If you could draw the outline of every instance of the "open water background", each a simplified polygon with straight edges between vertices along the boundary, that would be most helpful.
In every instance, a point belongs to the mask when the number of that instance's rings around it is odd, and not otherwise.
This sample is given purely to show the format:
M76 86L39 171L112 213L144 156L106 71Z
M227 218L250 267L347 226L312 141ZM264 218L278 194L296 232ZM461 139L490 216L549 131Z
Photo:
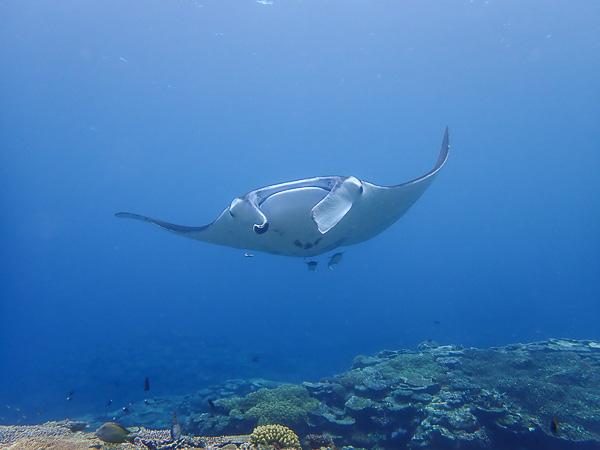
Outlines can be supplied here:
M184 394L230 378L262 377L295 382L313 380L349 369L353 356L388 349L413 348L424 340L483 347L558 337L600 339L600 144L600 4L596 1L359 1L273 0L272 4L235 0L28 1L3 0L0 11L0 424L33 423L98 411L144 399L143 379L150 376L152 395ZM420 176L434 165L446 124L451 128L451 156L434 183L402 220L371 241L346 249L342 263L329 272L325 254L315 275L298 259L259 254L245 259L243 251L186 240L145 224L115 219L115 211L133 211L179 224L200 225L213 221L233 198L264 185L320 175L350 175L379 184L397 184Z

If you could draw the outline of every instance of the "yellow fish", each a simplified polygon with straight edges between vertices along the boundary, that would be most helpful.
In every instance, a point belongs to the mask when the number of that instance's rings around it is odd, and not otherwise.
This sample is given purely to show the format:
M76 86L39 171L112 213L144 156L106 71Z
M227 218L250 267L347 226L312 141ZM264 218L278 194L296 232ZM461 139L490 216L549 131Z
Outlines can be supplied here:
M137 434L132 433L123 427L116 423L112 422L104 423L97 431L96 429L95 435L101 440L105 442L112 443L121 443L128 442L133 443L135 438L137 437Z

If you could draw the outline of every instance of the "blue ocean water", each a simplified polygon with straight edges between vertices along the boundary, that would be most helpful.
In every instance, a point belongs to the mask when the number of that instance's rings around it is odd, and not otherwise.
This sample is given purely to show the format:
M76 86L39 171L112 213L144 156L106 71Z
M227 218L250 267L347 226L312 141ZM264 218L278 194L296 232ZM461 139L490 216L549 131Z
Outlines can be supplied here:
M91 413L144 398L143 379L149 374L152 395L183 394L232 378L260 377L294 382L317 379L347 370L354 356L386 349L414 348L424 340L483 347L558 337L600 339L600 194L598 127L600 115L600 3L590 0L577 2L545 1L283 1L28 1L6 0L0 3L0 187L1 191L0 424L33 423ZM115 219L116 211L133 211L183 225L209 224L234 198L261 186L320 175L351 175L381 185L402 183L426 173L435 163L446 125L450 125L451 151L448 162L427 192L399 222L369 242L346 248L343 261L329 272L324 254L316 274L309 272L301 259L260 254L246 259L244 251L186 240L145 224Z

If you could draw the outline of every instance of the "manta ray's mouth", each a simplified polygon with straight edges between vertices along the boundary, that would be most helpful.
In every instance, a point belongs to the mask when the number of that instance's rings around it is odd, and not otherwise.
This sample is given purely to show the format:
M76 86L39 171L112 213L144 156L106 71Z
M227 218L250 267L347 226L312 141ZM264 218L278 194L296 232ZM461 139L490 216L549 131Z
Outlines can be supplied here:
M275 192L272 193L266 196L257 195L257 204L259 207L263 205L263 203L271 198L276 195L302 190L309 189L315 189L322 190L326 196L330 191L331 193L331 188L324 188L321 186L304 186L302 187L293 187Z

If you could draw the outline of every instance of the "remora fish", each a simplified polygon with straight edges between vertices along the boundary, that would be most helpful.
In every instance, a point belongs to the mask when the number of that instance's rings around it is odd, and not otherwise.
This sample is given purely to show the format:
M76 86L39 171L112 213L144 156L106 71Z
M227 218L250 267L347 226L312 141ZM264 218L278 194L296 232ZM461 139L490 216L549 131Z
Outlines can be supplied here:
M332 266L341 262L343 255L344 252L340 252L331 256L328 263L328 266L330 270L334 270Z
M311 271L316 272L316 268L318 264L318 262L316 261L308 261L310 262L305 262L307 265L309 271Z

